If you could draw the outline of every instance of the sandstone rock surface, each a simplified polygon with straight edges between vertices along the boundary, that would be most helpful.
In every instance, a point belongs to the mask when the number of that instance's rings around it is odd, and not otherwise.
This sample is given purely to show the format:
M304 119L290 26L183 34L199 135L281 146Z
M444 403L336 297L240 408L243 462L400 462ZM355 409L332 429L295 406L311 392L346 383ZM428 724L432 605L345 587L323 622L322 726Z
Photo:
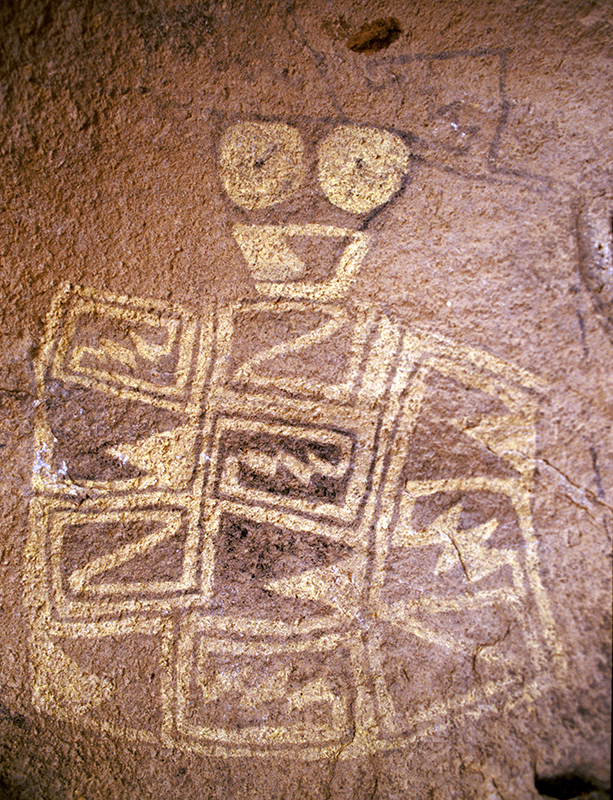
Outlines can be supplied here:
M613 6L608 1L520 3L303 0L260 3L205 0L29 0L0 6L0 454L0 793L12 798L198 798L510 800L607 796L610 777L611 547L613 528Z

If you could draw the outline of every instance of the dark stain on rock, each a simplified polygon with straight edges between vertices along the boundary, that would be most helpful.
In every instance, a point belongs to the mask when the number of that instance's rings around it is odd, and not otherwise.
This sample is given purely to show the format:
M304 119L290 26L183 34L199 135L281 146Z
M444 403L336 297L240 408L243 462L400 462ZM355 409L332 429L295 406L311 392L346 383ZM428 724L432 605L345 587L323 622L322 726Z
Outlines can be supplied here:
M402 29L398 20L393 17L384 18L378 19L370 23L366 23L361 27L359 31L353 34L348 38L347 43L348 48L354 52L367 54L377 52L387 48L395 41L399 38L402 33Z
M141 15L140 22L141 33L146 47L149 51L157 51L163 44L168 45L175 55L188 56L211 41L214 31L213 17L210 13L210 8L208 2L197 2L186 6L168 10L149 10Z
M9 709L2 705L0 705L0 719L7 721L21 729L29 729L29 724L27 720L23 715L18 713L16 714L11 713Z
M603 500L605 497L605 495L602 483L602 479L598 463L598 454L596 448L592 447L589 448L592 459L594 473L595 475L597 487L597 495L598 499Z
M544 797L550 798L553 800L580 800L580 798L599 800L610 795L599 791L597 786L588 780L579 775L573 774L543 778L535 777L535 789Z

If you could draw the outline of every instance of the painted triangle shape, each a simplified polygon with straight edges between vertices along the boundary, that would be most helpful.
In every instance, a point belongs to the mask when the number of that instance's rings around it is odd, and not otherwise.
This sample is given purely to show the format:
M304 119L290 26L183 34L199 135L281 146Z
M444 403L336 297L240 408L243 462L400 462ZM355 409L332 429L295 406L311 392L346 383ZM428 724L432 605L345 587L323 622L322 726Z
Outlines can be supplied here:
M327 566L308 570L297 575L270 581L264 587L280 595L327 603L346 616L354 615L360 603L366 563L363 554L353 554L346 558Z

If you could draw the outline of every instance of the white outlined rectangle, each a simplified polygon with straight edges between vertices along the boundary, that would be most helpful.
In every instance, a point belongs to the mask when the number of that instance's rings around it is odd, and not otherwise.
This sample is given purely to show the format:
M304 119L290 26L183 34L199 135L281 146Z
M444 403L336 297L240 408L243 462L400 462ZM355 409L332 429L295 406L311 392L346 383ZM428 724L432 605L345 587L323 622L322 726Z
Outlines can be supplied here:
M376 427L370 419L359 432L333 430L324 426L309 426L256 421L235 416L221 415L216 425L211 463L211 482L219 481L209 488L209 492L224 499L268 505L294 512L328 517L342 524L350 524L356 520L365 495L369 476L376 453L375 448ZM247 441L260 435L281 443L285 440L292 439L314 445L321 444L337 448L341 455L337 468L339 475L344 471L347 479L347 484L342 497L338 502L326 502L319 499L301 498L256 489L242 484L239 477L241 453L225 458L222 452L225 438L234 434L244 434ZM313 475L317 476L317 467L314 459Z
M350 641L340 635L326 635L317 640L305 640L293 642L227 641L211 638L209 627L204 619L195 615L183 626L177 653L177 690L175 704L176 736L204 744L207 740L221 746L241 747L248 746L326 746L349 739L353 727L352 700L348 695L350 687L354 682L351 672ZM293 706L326 708L329 723L313 724L308 722L289 725L267 723L246 725L233 730L229 727L195 723L189 711L194 685L198 686L198 708L221 697L237 706L269 701L292 710ZM307 654L315 661L320 660L319 670L324 673L294 692L288 691L287 675L293 659ZM236 681L226 687L222 675L207 668L215 656L224 656L232 661L235 670L245 678L245 684L255 684L237 697ZM337 651L343 651L347 688L345 695L337 689L339 679L329 667L326 677L326 658L335 656ZM276 682L263 673L260 687L252 664L258 660L280 664Z
M71 502L53 498L38 499L31 513L31 522L46 553L46 576L55 625L67 631L85 622L88 629L96 629L98 619L102 628L107 622L112 627L114 618L120 624L122 616L137 613L144 615L164 614L175 608L191 607L194 603L201 602L202 564L212 563L210 558L201 558L207 543L202 541L197 523L198 507L188 496L157 496L147 498L142 496L113 498L103 497L95 501L87 501L76 507ZM62 560L65 535L69 526L101 523L109 525L126 525L140 521L157 523L158 530L114 552L102 553L68 576L63 574ZM175 580L164 580L96 583L95 578L131 559L139 557L165 540L173 538L181 527L185 532L181 575Z
M195 315L178 306L169 306L158 301L145 301L79 287L68 287L56 302L48 319L45 349L50 356L51 378L152 404L173 411L188 411L199 399L211 350L211 323L206 318L200 326Z

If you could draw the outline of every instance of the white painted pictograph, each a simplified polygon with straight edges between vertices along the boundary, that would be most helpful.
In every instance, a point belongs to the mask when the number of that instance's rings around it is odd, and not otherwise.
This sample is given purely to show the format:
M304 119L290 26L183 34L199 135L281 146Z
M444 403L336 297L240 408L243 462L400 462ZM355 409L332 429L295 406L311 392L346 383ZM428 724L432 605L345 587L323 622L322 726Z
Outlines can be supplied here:
M314 151L320 189L332 206L356 217L352 228L308 220L289 225L236 224L233 235L255 280L256 299L192 310L67 285L51 308L37 366L36 455L25 580L31 627L35 701L43 711L135 739L220 756L289 754L302 758L350 757L375 750L407 746L447 714L482 713L496 697L510 702L537 692L549 663L562 664L547 597L541 585L531 509L536 410L543 387L537 378L490 355L411 328L348 297L351 283L367 252L369 239L359 221L396 197L408 175L410 153L401 138L388 130L342 124L326 133ZM309 168L303 135L293 125L241 121L227 130L220 144L220 175L229 200L249 212L280 205L301 188ZM126 652L145 636L153 643L151 674L157 676L145 710L130 700L130 683L112 679L112 643L120 640ZM462 678L445 700L422 697L393 671L409 657L423 668L442 663ZM316 276L293 246L298 237L338 240L337 260ZM88 648L104 654L95 661L80 658Z

